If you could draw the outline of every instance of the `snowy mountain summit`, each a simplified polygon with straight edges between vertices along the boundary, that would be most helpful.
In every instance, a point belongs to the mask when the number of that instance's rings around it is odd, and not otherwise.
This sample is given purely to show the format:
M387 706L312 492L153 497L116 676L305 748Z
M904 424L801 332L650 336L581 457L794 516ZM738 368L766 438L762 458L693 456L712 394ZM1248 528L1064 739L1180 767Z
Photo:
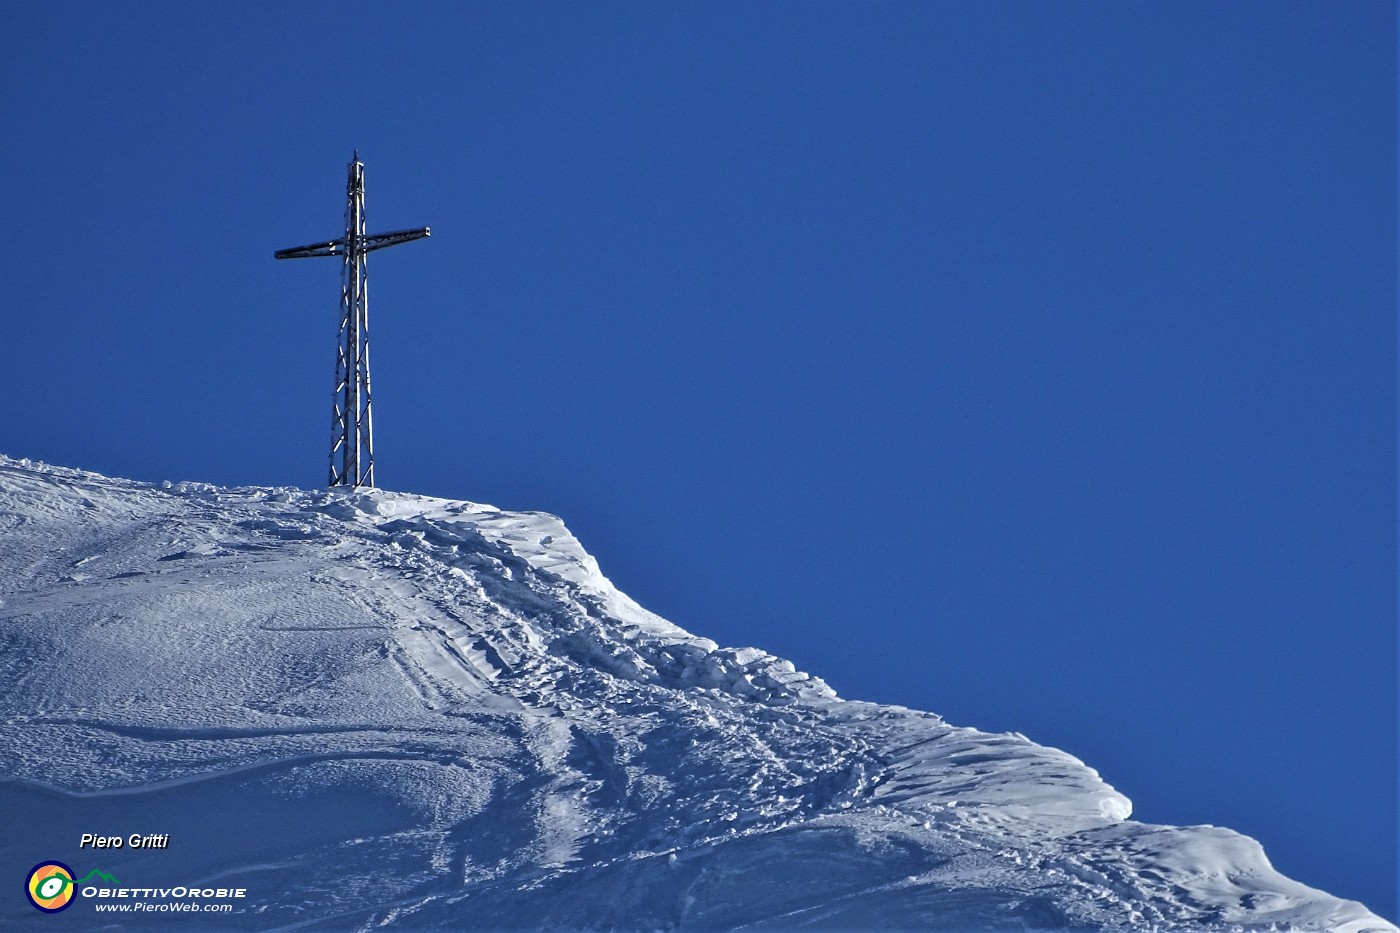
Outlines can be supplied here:
M1133 823L1128 800L1077 759L1019 736L951 726L933 714L840 699L821 681L758 649L725 649L659 619L616 590L556 517L374 490L223 489L195 483L155 486L0 457L0 876L13 892L35 864L48 859L157 892L172 885L245 890L230 915L184 914L177 925L192 929L653 931L660 930L1314 930L1397 931L1364 908L1279 876L1256 842L1226 829ZM0 899L3 929L152 929L152 916L98 910L100 898L80 894L68 910L45 916L16 895ZM79 847L80 835L168 834L167 849Z

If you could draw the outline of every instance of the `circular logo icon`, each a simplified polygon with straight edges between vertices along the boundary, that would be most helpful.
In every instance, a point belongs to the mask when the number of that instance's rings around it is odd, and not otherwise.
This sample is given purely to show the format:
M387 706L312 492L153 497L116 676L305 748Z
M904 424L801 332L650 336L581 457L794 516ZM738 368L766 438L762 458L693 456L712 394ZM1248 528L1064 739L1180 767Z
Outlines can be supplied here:
M26 883L26 893L31 904L41 911L52 913L60 911L69 906L75 895L73 871L66 865L55 861L48 861L39 864L29 873Z

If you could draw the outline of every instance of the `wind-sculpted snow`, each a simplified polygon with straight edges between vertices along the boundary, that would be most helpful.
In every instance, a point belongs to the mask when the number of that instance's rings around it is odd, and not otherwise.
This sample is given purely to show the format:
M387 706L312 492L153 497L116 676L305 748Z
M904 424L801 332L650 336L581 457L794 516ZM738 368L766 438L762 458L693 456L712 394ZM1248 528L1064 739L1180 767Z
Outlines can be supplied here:
M46 857L108 872L127 883L243 886L249 894L241 913L176 921L192 929L411 930L1274 930L1395 931L1368 911L1277 875L1255 842L1222 828L1151 826L1130 821L1130 803L1073 756L1009 735L952 727L933 714L839 699L823 682L756 648L726 649L657 618L617 591L557 517L387 492L142 484L0 458L0 807L0 875L15 882ZM84 906L48 917L11 897L0 902L0 927L97 928ZM77 850L80 833L170 833L168 852ZM102 929L150 929L152 921L106 914Z

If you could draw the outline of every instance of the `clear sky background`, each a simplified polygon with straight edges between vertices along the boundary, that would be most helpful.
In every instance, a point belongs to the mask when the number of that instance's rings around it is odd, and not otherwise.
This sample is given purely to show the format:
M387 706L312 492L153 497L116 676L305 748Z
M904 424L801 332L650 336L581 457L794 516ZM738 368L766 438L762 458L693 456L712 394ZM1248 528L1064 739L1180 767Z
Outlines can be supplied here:
M730 645L758 644L826 678L842 695L935 710L955 723L1019 732L1082 757L1131 798L1144 821L1227 825L1259 838L1281 871L1396 918L1396 17L1391 2L129 4L0 2L0 173L6 246L0 258L0 451L134 478L312 486L324 482L338 291L335 260L273 261L273 250L340 235L345 164L356 146L366 163L370 232L429 224L433 238L372 255L370 288L379 483L387 488L560 513L623 589L683 627Z

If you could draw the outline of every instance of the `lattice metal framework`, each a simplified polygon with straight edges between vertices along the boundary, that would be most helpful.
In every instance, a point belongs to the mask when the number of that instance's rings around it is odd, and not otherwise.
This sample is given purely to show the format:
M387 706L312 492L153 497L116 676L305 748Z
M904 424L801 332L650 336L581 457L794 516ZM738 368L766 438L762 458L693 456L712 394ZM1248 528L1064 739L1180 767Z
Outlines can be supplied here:
M346 228L342 239L281 250L274 253L276 259L342 257L341 321L338 342L328 485L375 486L369 355L366 254L371 251L430 236L429 227L369 235L365 233L364 166L356 153L348 166Z

